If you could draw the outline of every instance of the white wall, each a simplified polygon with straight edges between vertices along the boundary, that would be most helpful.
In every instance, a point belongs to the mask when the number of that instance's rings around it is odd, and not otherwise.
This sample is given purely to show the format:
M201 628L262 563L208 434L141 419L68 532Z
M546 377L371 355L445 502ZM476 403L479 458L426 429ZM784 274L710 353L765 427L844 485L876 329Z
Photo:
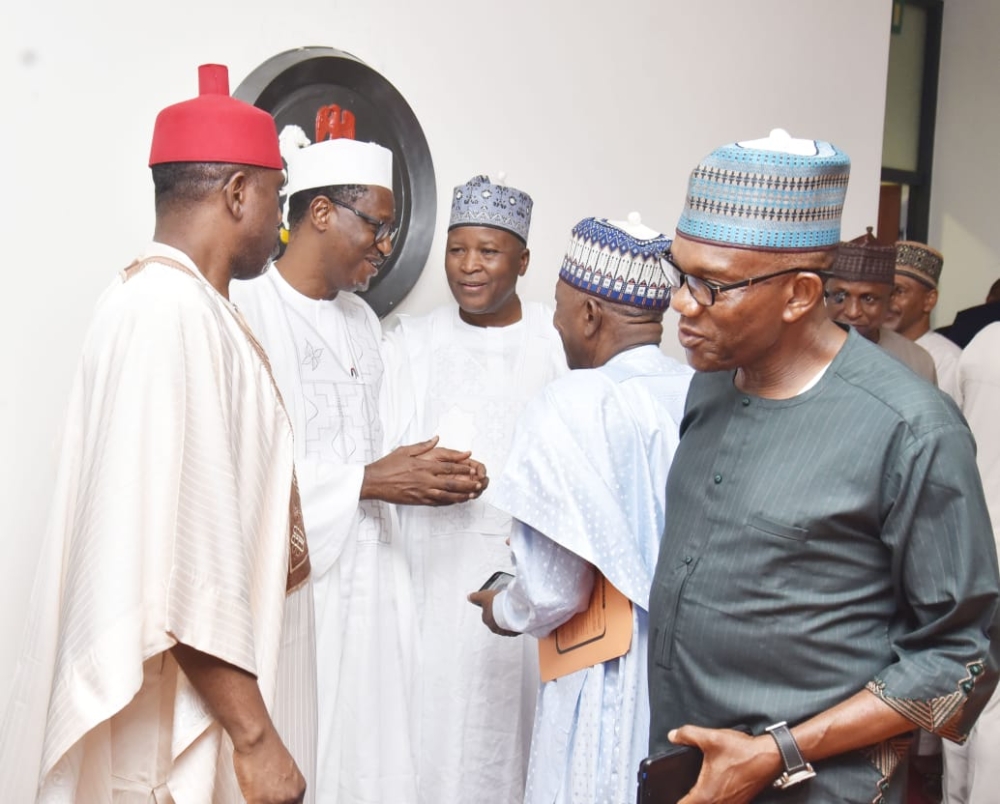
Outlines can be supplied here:
M941 249L945 257L939 301L934 317L935 326L951 323L957 310L983 302L990 285L1000 277L1000 162L997 155L997 143L1000 136L1000 110L996 89L1000 82L1000 55L995 38L1000 28L1000 5L994 0L946 0L944 13L930 218L928 242Z
M452 186L479 172L507 171L509 182L533 194L532 266L521 288L526 299L549 299L570 227L585 215L621 216L638 209L648 224L670 230L680 211L688 172L700 157L724 142L762 136L773 126L832 141L853 156L854 167L843 230L849 235L861 231L876 215L891 0L843 0L835 5L787 0L617 0L509 0L504 5L467 0L299 1L283 4L258 0L180 0L156 5L122 0L21 2L0 31L4 120L0 130L6 188L2 228L8 253L0 316L4 379L0 392L0 532L5 548L0 578L0 697L12 673L12 657L48 504L61 416L84 329L97 294L149 236L152 225L151 183L145 167L154 115L162 106L196 94L196 65L207 60L229 63L233 87L260 62L288 48L321 43L350 51L384 74L406 96L424 127L435 162L439 189L439 229L427 271L402 309L423 312L446 299L442 245ZM664 347L678 354L671 326Z

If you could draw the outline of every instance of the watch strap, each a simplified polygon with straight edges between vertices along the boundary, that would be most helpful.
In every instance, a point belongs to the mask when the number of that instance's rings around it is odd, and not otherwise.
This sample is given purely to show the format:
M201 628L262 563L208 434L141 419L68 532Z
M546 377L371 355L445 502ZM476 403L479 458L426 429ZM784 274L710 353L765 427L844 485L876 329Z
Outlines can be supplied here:
M765 731L770 734L776 743L785 769L781 776L773 783L775 787L782 788L797 784L816 775L810 763L806 762L786 722L782 721L767 727Z

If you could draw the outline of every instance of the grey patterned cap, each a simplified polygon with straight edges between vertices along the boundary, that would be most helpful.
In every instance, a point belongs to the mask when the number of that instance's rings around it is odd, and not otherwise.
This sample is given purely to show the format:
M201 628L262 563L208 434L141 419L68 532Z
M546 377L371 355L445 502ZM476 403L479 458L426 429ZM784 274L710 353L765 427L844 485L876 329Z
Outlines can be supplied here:
M479 175L454 189L450 220L448 230L463 226L483 226L506 230L527 244L533 203L531 197L524 192L500 183L493 184L487 175Z

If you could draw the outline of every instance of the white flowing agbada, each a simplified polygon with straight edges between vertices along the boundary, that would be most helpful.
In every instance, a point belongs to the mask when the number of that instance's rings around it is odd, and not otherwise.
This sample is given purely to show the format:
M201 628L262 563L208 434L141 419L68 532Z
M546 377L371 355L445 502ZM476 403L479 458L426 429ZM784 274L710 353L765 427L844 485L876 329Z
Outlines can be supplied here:
M638 765L647 752L649 725L647 678L648 599L665 521L666 478L679 438L679 427L692 370L665 355L653 345L623 351L599 369L573 371L550 385L526 408L503 473L495 484L494 503L518 520L512 540L517 579L494 599L494 617L501 627L543 636L586 604L592 583L591 564L633 603L633 632L630 650L623 656L543 684L538 697L525 798L525 804L630 804L635 800Z
M962 410L976 440L977 448L976 458L982 481L995 540L1000 550L1000 414L1000 323L991 323L979 332L962 351L958 371ZM944 801L948 804L995 804L1000 790L1000 764L997 753L1000 742L1000 692L994 692L963 746L944 740Z
M116 280L101 298L88 331L69 403L52 512L28 611L24 646L0 734L0 775L3 801L102 804L242 802L232 764L232 744L177 665L168 649L180 642L256 675L264 703L311 787L315 746L315 674L311 595L308 581L285 597L291 559L304 556L304 540L290 550L293 492L292 429L264 362L230 306L182 252L154 242L142 257L155 260Z
M521 804L538 680L536 647L532 641L499 639L482 626L479 610L465 601L496 569L510 569L511 517L489 504L489 488L480 499L447 507L399 506L400 524L412 574L419 626L417 686L417 717L419 794L421 803L478 802ZM502 469L515 428L525 404L547 383L566 371L564 351L547 305L524 302L521 321L502 327L479 327L464 323L454 303L422 317L401 316L384 340L390 372L387 383L402 422L401 443L414 443L439 435L441 447L470 451L493 472Z
M384 456L381 333L377 317L363 300L350 292L339 292L334 300L315 300L298 293L273 266L258 279L233 283L230 294L270 356L274 374L292 417L304 519L309 536L315 600L319 686L319 723L317 801L323 804L411 804L416 801L416 774L411 740L414 619L410 584L392 507L382 501L359 501L365 466Z
M961 405L961 396L959 376L959 361L962 355L962 350L958 345L939 333L930 330L914 342L925 349L931 356L935 365L938 387L947 394L957 403Z

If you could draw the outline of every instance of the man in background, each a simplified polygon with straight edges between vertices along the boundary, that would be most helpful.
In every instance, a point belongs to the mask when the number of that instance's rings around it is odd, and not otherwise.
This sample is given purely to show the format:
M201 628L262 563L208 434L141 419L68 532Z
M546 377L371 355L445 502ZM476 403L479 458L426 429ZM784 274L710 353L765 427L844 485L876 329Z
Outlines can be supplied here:
M961 348L964 348L979 331L989 324L1000 320L1000 279L991 285L984 303L961 310L957 313L952 324L938 329L939 333L946 336Z
M959 363L959 388L963 413L977 442L976 460L982 480L991 519L995 544L1000 546L1000 420L997 415L1000 410L1000 361L996 358L1000 350L1000 323L994 322L979 331L963 351ZM994 692L964 745L944 744L944 801L948 804L993 804L1000 788L1000 765L997 761L997 747L1000 743L1000 696Z
M729 144L710 153L693 171L673 247L672 307L680 316L678 334L695 373L688 396L679 445L667 482L667 516L648 611L655 630L649 646L650 753L681 743L701 748L705 764L685 804L764 802L898 804L903 801L910 734L919 726L952 740L963 740L997 683L996 613L1000 594L996 555L970 434L957 410L941 393L855 331L834 325L824 308L824 278L835 258L850 167L848 157L828 142L793 138L777 129L766 138Z
M486 484L483 468L464 454L436 447L436 438L386 452L381 331L377 316L355 292L365 289L391 251L395 227L391 152L377 144L335 138L288 153L287 219L290 239L283 255L261 278L234 284L233 296L272 359L274 375L292 415L304 519L312 540L319 680L319 724L317 800L323 804L412 804L417 800L413 708L415 618L409 575L391 504L445 505L477 498Z
M474 592L468 599L482 608L482 619L495 633L510 636L521 632L544 638L590 604L592 593L604 600L606 582L625 597L631 612L623 626L630 631L627 650L543 683L539 690L524 801L528 804L631 804L635 799L636 774L649 737L646 654L649 635L648 594L665 515L664 494L691 370L660 352L663 312L669 303L662 262L670 241L632 216L621 223L588 217L575 226L556 286L555 325L562 339L571 372L546 387L525 409L502 475L494 490L494 503L515 519L512 541L516 577L505 590Z
M439 437L449 446L470 451L488 466L503 467L522 408L544 385L565 371L565 356L547 304L521 302L516 284L528 269L530 254L527 246L533 202L525 192L478 175L454 190L445 254L445 273L455 301L421 317L401 316L397 327L386 335L387 386L402 420L404 442ZM538 678L536 646L523 640L498 640L481 627L476 611L464 603L467 591L482 584L494 571L510 568L511 516L490 504L488 491L485 497L448 507L400 506L401 533L409 556L419 628L416 703L418 723L418 769L421 803L488 801L498 804L521 804Z
M878 345L924 379L936 384L936 374L933 360L927 352L903 336L884 326L887 317L895 279L895 248L878 244L869 226L867 233L849 242L841 243L830 271L831 276L826 285L826 303L830 317L835 321L852 327L868 340Z
M226 67L200 67L200 96L164 109L155 123L150 160L155 191L156 221L153 242L102 296L87 334L69 406L52 516L28 615L27 642L0 734L0 772L4 801L87 802L301 802L315 762L315 670L309 561L295 484L291 425L264 356L228 298L230 279L259 275L277 244L282 165L274 123L269 114L229 97Z
M927 245L910 241L900 241L895 244L896 267L895 272L895 284L889 303L885 326L915 343L927 351L934 361L938 386L959 403L958 363L962 350L949 339L930 329L930 316L938 301L938 285L943 264L943 255Z

